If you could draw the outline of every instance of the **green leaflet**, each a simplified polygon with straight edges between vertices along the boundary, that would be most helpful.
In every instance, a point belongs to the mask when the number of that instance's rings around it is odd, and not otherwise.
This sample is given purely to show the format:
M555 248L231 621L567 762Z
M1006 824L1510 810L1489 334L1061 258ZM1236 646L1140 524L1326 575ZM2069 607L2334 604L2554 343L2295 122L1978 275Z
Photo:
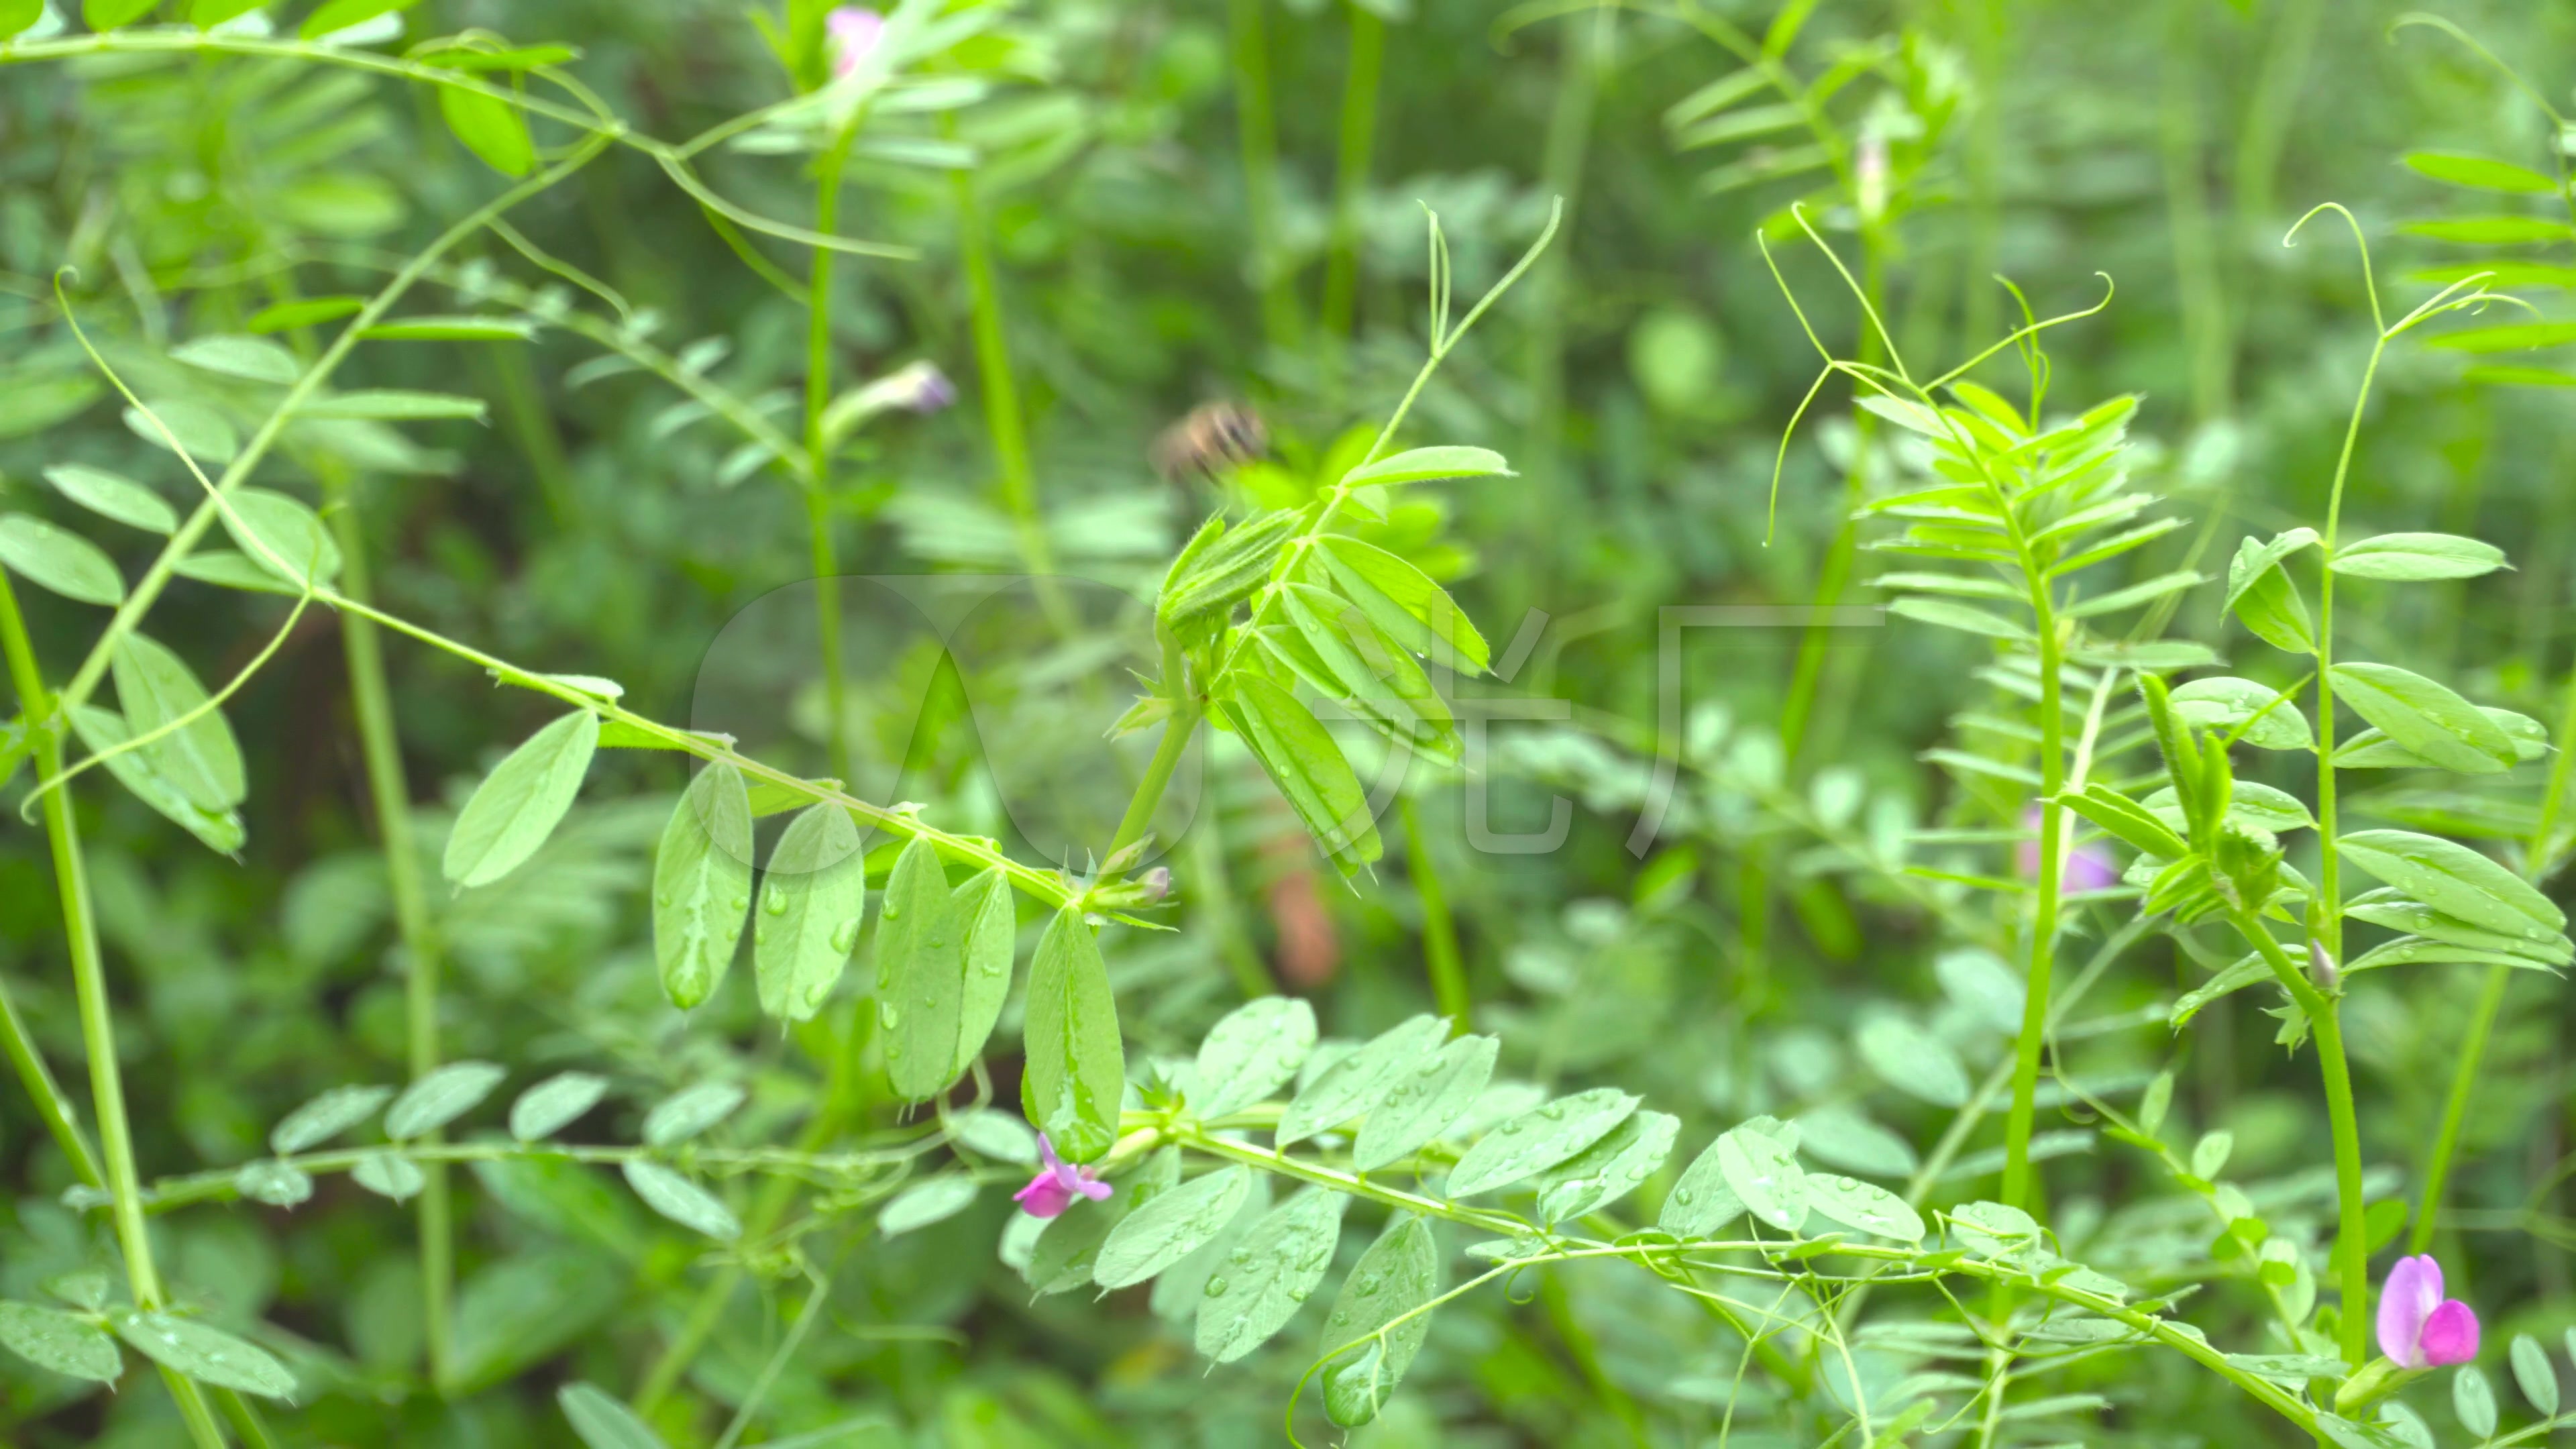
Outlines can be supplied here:
M1446 1187L1449 1197L1462 1198L1508 1186L1560 1164L1606 1136L1636 1110L1640 1099L1613 1088L1596 1088L1550 1101L1501 1123L1473 1145L1452 1170Z
M1803 1226L1809 1207L1805 1175L1795 1159L1794 1144L1748 1123L1722 1134L1712 1150L1725 1185L1753 1216L1783 1231L1795 1233Z
M65 464L45 468L44 476L65 498L96 514L135 528L167 536L176 530L179 519L170 504L149 489L122 476L85 465Z
M87 539L27 514L0 515L0 564L29 581L68 599L111 608L123 602L125 586L112 560Z
M484 1100L506 1076L506 1069L494 1063L462 1061L444 1064L417 1079L396 1098L386 1112L383 1126L387 1138L399 1142L423 1136L449 1123Z
M2464 773L2499 773L2518 761L2514 741L2495 722L2468 701L2441 684L2406 670L2389 665L2340 663L2330 667L2337 697L2403 749L2441 768Z
M1078 909L1068 905L1058 911L1037 945L1028 988L1024 1039L1027 1061L1022 1080L1023 1112L1049 1139L1066 1162L1090 1162L1105 1154L1115 1140L1124 1087L1124 1061L1115 1002L1093 932Z
M1010 987L1018 927L1016 899L1001 868L991 867L969 879L952 893L950 908L956 919L965 923L964 956L960 972L960 994L951 1076L964 1071L981 1054L997 1023Z
M1283 1113L1273 1140L1283 1149L1367 1112L1392 1092L1405 1073L1416 1071L1446 1037L1448 1028L1443 1018L1419 1014L1382 1034L1325 1068L1300 1090Z
M1154 1281L1150 1296L1150 1308L1157 1318L1177 1325L1193 1318L1201 1305L1205 1284L1224 1264L1235 1246L1272 1209L1270 1175L1255 1173L1247 1194L1233 1215L1210 1240L1161 1272Z
M228 856L238 851L246 841L246 831L238 811L208 811L194 804L175 782L159 772L147 751L128 751L108 758L108 771L133 794L159 813L179 824L211 849ZM74 732L89 750L102 753L125 743L133 733L119 714L90 705L78 705L69 710Z
M2015 642L2027 642L2033 637L2029 629L2017 621L2004 618L1981 608L1947 599L1903 596L1888 605L1891 613L1954 630Z
M2280 697L2282 691L2245 679L2221 676L2196 679L2173 688L2169 694L2175 712L2187 723L2202 730L2226 733L2245 725L2240 741L2252 747L2273 750L2312 749L2315 735L2296 701Z
M2356 577L2394 581L2422 581L2477 577L2508 566L2503 550L2480 540L2442 533L2390 533L2361 540L2339 547L2328 566L2336 573Z
M1720 1147L1728 1133L1706 1147L1680 1177L1666 1197L1658 1219L1658 1227L1683 1239L1708 1238L1746 1211L1746 1203L1728 1183ZM1782 1124L1768 1117L1755 1117L1740 1125L1733 1132L1760 1132L1777 1139L1783 1153L1794 1153L1800 1136L1795 1124Z
M0 1301L0 1344L30 1363L66 1376L103 1383L113 1383L123 1372L123 1360L113 1340L90 1320L50 1308L14 1301Z
M113 1315L111 1321L118 1336L146 1357L207 1385L282 1399L292 1396L297 1388L294 1376L272 1356L258 1346L198 1321L160 1312L126 1310Z
M208 707L208 694L178 655L138 631L119 639L112 657L112 676L127 726L136 734L150 733L201 709L190 722L142 748L154 770L178 788L192 804L207 812L223 812L243 802L248 792L242 756L231 729L219 710Z
M513 1102L508 1119L509 1132L518 1142L533 1142L547 1138L591 1110L605 1096L609 1085L605 1078L580 1071L567 1071L555 1075L527 1089Z
M438 87L439 108L448 127L461 143L495 170L509 177L525 176L534 165L534 150L526 124L514 107L499 98L447 85Z
M661 1216L708 1237L730 1242L741 1235L741 1223L723 1202L674 1169L648 1159L634 1158L622 1164L623 1175L636 1196Z
M278 1122L268 1137L272 1151L281 1156L302 1153L369 1119L393 1097L393 1089L380 1084L334 1086L304 1103Z
M2061 805L2099 826L2132 847L2153 856L2170 859L2190 853L2188 843L2169 826L2146 809L2095 781L2082 792L2059 797Z
M2383 730L2373 727L2348 736L2337 746L2334 757L2338 769L2436 769L2434 762L2400 745ZM2490 706L2476 706L2477 710L2506 734L2520 763L2545 757L2551 749L2546 728L2525 714Z
M1287 690L1258 675L1238 670L1228 677L1224 707L1230 720L1321 848L1347 876L1380 857L1383 844L1367 812L1366 797L1341 751L1314 715Z
M1966 1104L1970 1089L1967 1073L1956 1052L1946 1043L1904 1017L1890 1013L1872 1017L1855 1033L1854 1042L1862 1058L1872 1071L1897 1090L1937 1106L1956 1107Z
M444 850L443 871L448 879L466 888L490 883L512 872L540 847L569 809L598 743L599 717L582 709L557 719L537 732L501 762L479 786L460 815Z
M1626 1196L1644 1183L1669 1156L1680 1124L1677 1117L1654 1111L1635 1112L1592 1145L1540 1175L1535 1184L1540 1221L1553 1224L1576 1220Z
M1343 535L1327 535L1316 551L1335 584L1388 637L1416 654L1471 673L1483 673L1490 667L1488 644L1449 594L1414 564L1363 541Z
M342 557L326 526L309 506L290 496L254 487L241 487L230 493L222 522L242 553L262 570L300 589L308 580L317 585L327 585L341 572Z
M1354 1266L1330 1309L1318 1341L1319 1355L1346 1351L1324 1369L1323 1386L1328 1415L1337 1426L1356 1427L1372 1420L1401 1379L1427 1336L1431 1315L1425 1308L1438 1295L1440 1262L1433 1233L1423 1217L1407 1214L1397 1216Z
M760 909L753 925L755 971L761 1008L765 1014L787 1020L809 1020L830 996L842 975L862 929L867 895L860 835L846 808L820 803L801 811L788 825L770 855L760 893ZM754 809L746 796L746 813Z
M559 1408L586 1449L667 1449L665 1441L615 1397L585 1382L566 1385L557 1394Z
M1311 661L1299 669L1320 691L1351 704L1391 739L1455 755L1450 712L1412 656L1380 632L1358 608L1313 585L1289 584L1280 595L1285 614L1308 653L1290 659L1291 665Z
M254 381L281 385L293 383L302 371L292 352L279 344L257 337L234 335L214 335L194 339L172 349L171 359L213 373Z
M1370 1108L1353 1145L1353 1167L1369 1172L1408 1156L1430 1142L1466 1114L1483 1091L1493 1072L1500 1042L1492 1036L1468 1036L1450 1042L1428 1059L1399 1069L1383 1098Z
M1262 514L1229 531L1213 518L1174 562L1158 598L1158 611L1166 621L1177 625L1226 612L1259 590L1270 578L1276 558L1304 520L1303 510L1283 510Z
M1877 1186L1848 1177L1829 1174L1805 1174L1803 1180L1806 1203L1812 1212L1857 1230L1905 1242L1921 1241L1927 1229L1919 1214L1903 1199Z
M1294 1078L1315 1043L1317 1031L1312 1008L1303 1000L1272 996L1249 1001L1218 1022L1205 1037L1197 1055L1192 1108L1202 1118L1225 1116L1265 1099Z
M2485 930L2411 899L2393 889L2381 888L2353 898L2345 905L2345 916L2474 950L2506 953L2563 965L2576 960L2576 950L2563 935L2536 940L2520 933L2506 934Z
M666 997L684 1011L707 1001L733 962L751 902L753 836L747 792L739 771L727 761L714 761L703 767L682 796L664 830L656 853L653 884L653 931L657 969Z
M2565 913L2536 889L2488 857L2453 842L2411 832L2383 830L2344 835L2338 843L2343 856L2364 871L2444 913L2473 926L2533 941L2543 941L2566 927Z
M1210 1173L1152 1197L1114 1225L1102 1243L1093 1268L1093 1280L1104 1289L1118 1289L1147 1281L1216 1238L1238 1213L1251 1192L1251 1173L1238 1165Z
M1195 1338L1199 1352L1220 1364L1244 1357L1287 1324L1328 1270L1338 1238L1341 1218L1348 1199L1339 1193L1311 1187L1260 1218L1202 1286Z
M945 1175L923 1181L891 1197L878 1212L878 1229L881 1237L894 1237L943 1221L970 1207L981 1191L975 1178L959 1175Z
M926 1100L944 1090L984 1047L1009 986L1016 931L1015 903L999 869L986 870L951 892L935 848L918 836L900 852L884 893L877 946L877 999L890 1079L905 1100Z
M722 1081L696 1083L658 1102L644 1118L641 1136L646 1145L665 1149L699 1136L736 1111L747 1098L747 1091L737 1083Z
M1435 446L1408 450L1353 469L1340 480L1342 487L1382 486L1457 477L1511 475L1504 456L1492 450L1473 446Z

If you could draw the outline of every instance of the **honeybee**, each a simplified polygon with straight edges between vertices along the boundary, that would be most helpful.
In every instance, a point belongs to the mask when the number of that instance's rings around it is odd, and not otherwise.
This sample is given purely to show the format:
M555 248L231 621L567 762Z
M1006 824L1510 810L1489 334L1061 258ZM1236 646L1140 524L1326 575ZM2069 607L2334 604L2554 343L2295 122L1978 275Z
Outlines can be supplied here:
M1243 464L1267 450L1267 429L1257 414L1244 405L1224 400L1201 405L1158 435L1149 453L1153 465L1165 478L1177 480L1193 473L1214 477Z

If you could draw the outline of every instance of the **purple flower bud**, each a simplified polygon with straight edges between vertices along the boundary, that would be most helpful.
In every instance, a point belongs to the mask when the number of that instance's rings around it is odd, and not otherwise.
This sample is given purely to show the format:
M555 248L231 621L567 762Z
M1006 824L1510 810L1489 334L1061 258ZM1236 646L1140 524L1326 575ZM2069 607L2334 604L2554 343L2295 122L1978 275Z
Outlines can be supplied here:
M1108 1199L1114 1191L1110 1185L1099 1180L1089 1167L1075 1167L1060 1160L1045 1134L1040 1134L1041 1166L1030 1182L1013 1197L1031 1217L1053 1218L1065 1212L1076 1196L1098 1201Z
M2401 1258L2392 1268L2383 1285L2377 1316L2377 1339L2383 1353L2400 1367L2421 1369L2467 1363L2477 1356L2481 1330L2475 1314L2465 1303L2444 1297L2444 1279L2437 1261L2429 1255Z
M2106 851L2097 844L2076 848L2067 854L2061 872L2060 895L2109 889L2121 883L2122 873ZM2026 809L2022 823L2028 835L2015 844L2015 864L2017 872L2022 878L2034 878L2039 874L2040 854L2037 836L2042 824L2042 807L2035 803Z
M833 9L825 20L835 79L844 79L854 74L881 41L886 22L881 13L862 7L844 6Z

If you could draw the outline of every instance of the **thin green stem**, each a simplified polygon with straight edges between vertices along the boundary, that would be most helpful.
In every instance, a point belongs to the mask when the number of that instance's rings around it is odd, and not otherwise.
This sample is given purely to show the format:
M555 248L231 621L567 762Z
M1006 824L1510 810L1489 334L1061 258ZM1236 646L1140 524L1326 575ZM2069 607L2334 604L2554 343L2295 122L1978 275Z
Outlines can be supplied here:
M987 430L997 463L1003 507L1013 524L1023 563L1033 576L1040 604L1059 634L1070 635L1074 627L1073 615L1054 577L1055 567L1038 500L1022 404L1009 347L989 225L973 171L960 169L950 174L962 261L969 285L971 318ZM953 134L953 115L942 120Z
M1364 4L1348 3L1345 7L1349 31L1332 222L1323 286L1322 325L1334 344L1347 342L1355 328L1361 215L1370 174L1379 107L1379 89L1385 45L1385 22Z
M1422 909L1422 941L1425 965L1438 1011L1451 1021L1454 1033L1472 1032L1472 1001L1461 958L1455 924L1447 902L1444 887L1412 794L1398 793L1397 808L1405 839L1407 871Z
M2063 864L2064 810L2056 798L2063 784L2065 763L2060 644L2046 577L2035 566L2025 572L2037 629L2041 743L2041 809L2034 906L2026 978L2024 1020L2016 1042L2011 1104L2006 1125L2006 1160L2000 1188L2002 1202L2017 1207L2027 1204L2031 1186L2029 1146L2035 1119L2035 1091L2047 1027Z
M2409 1238L2408 1253L2420 1255L2429 1251L2439 1223L2448 1174L2492 1029L2510 986L2513 966L2491 965L2473 1008L2470 1023L2459 1046L2441 1123L2423 1171L2423 1187Z
M1871 454L1879 419L1867 410L1855 409L1852 419L1855 434L1838 521L1814 594L1815 611L1803 632L1780 728L1786 761L1793 769L1808 749L1812 712L1824 674L1830 626L1826 610L1840 603L1856 565L1861 508L1866 500ZM1880 332L1866 320L1884 310L1885 268L1883 236L1875 225L1865 228L1861 235L1864 311L1856 342L1858 366L1874 367L1883 360Z
M43 817L55 873L101 1145L95 1164L113 1201L115 1228L133 1302L147 1311L165 1306L143 1210L115 1045L113 1014L69 788L51 788L43 792ZM47 696L32 645L5 571L0 569L0 650L32 733L39 784L49 784L65 772L60 733L37 707ZM199 1449L223 1449L225 1438L198 1384L165 1367L161 1372ZM74 1150L75 1166L91 1165L87 1152ZM68 1114L58 1095L52 1115Z
M823 682L827 765L833 778L850 779L847 685L843 676L839 574L831 526L830 476L832 451L823 421L832 392L832 342L831 301L835 257L819 248L812 253L807 294L808 326L804 421L804 438L808 461L804 485L815 593L817 643ZM815 229L828 235L836 230L843 170L859 128L855 114L838 132L817 163Z
M4 979L0 979L0 1051L4 1051L54 1142L70 1162L77 1177L91 1186L105 1182L93 1153L78 1124L76 1112L17 1011ZM0 578L0 590L8 585Z
M1503 497L1517 496L1522 510L1518 525L1531 543L1519 592L1525 597L1546 597L1550 561L1580 547L1563 532L1581 527L1582 511L1565 508L1565 312L1572 282L1570 248L1553 249L1533 270L1523 310L1527 320L1525 375L1528 425L1520 485ZM1544 138L1541 166L1543 183L1569 211L1579 207L1604 63L1612 48L1619 8L1604 5L1569 16L1559 59L1555 95Z
M2332 672L2335 571L2330 567L2319 570L2319 604L2316 638L2317 737L2316 744L2318 781L2316 814L2321 855L2315 894L2309 913L2310 934L2338 964L2343 961L2342 936L2336 753L2337 746ZM2332 478L2326 525L2322 539L2323 556L2331 560L2337 547L2340 509L2369 393L2388 340L2384 329L2371 351ZM2379 321L2374 297L2374 323Z
M1199 708L1193 700L1177 703L1166 721L1155 751L1130 800L1108 848L1107 856L1113 858L1145 838L1162 799L1200 719Z
M2276 978L2309 1021L2319 1048L2321 1073L2327 1098L2337 1183L2341 1315L2340 1350L2348 1363L2359 1368L2367 1359L2368 1256L2357 1114L2339 1015L2340 995L2321 992L2273 935L2250 910L2239 907L2230 917L2236 929L2263 957Z
M1246 215L1252 246L1252 267L1261 300L1265 337L1271 348L1287 353L1300 345L1302 329L1294 289L1280 241L1280 200L1277 144L1271 92L1263 0L1230 0L1231 58Z
M2203 108L2195 83L2201 69L2202 52L2199 19L2204 0L2167 0L2167 42L2162 59L2161 135L2172 249L2182 307L2183 331L2189 348L2193 420L2206 425L2223 414L2232 391L2231 346L2203 166L2203 142L2199 122Z
M414 1081L426 1076L440 1064L440 974L442 955L413 829L410 799L377 624L363 615L343 614L339 620L353 706L405 964L408 1068ZM418 1209L425 1349L433 1384L450 1383L453 1365L451 1300L454 1268L451 1185L442 1165L426 1163ZM345 479L326 469L325 485L334 495L333 522L343 560L340 586L350 597L363 600L370 596L366 543Z

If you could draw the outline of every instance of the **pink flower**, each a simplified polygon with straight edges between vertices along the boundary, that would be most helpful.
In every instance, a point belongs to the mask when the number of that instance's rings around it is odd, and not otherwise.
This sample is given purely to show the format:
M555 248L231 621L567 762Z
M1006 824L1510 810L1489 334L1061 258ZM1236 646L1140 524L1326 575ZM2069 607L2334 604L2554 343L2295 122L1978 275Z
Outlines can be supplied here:
M2069 853L2061 870L2060 891L2062 895L2108 889L2121 883L2122 873L2103 848L2096 844L2080 847ZM2026 809L2022 823L2028 834L2015 844L2015 863L2017 874L2024 878L2036 878L2040 863L2038 834L2042 824L2042 807L2035 803Z
M854 73L879 43L886 24L884 17L876 11L857 6L841 6L829 12L826 22L835 79L846 78Z
M1040 1169L1030 1182L1013 1197L1028 1214L1040 1218L1054 1218L1066 1211L1077 1194L1095 1201L1107 1200L1114 1192L1110 1185L1097 1179L1090 1168L1067 1165L1057 1155L1048 1139L1041 1133L1039 1140L1042 1161Z
M2382 1351L2393 1363L2406 1368L2425 1368L2467 1363L2477 1356L2481 1331L2475 1313L2463 1302L2445 1298L2441 1268L2430 1255L2402 1258L2393 1266L2383 1286L2377 1317L2377 1338Z

